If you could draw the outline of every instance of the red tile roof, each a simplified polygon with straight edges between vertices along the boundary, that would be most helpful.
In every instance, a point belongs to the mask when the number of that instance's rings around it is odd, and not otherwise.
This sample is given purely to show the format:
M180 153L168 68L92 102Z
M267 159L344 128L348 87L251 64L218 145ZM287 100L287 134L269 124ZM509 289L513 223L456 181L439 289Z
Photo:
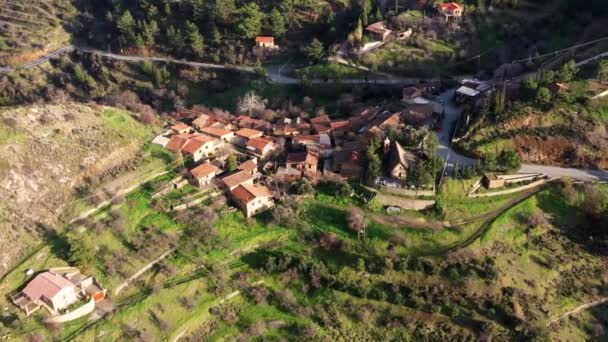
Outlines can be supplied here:
M238 166L238 169L246 171L257 170L257 164L254 160L250 159L246 161Z
M201 130L201 131L206 134L216 137L220 138L230 134L233 133L233 132L224 128L212 127L207 127Z
M205 136L200 135L194 137L187 142L180 150L186 153L193 154L201 148L208 143L215 141L213 140L215 139Z
M223 178L222 180L225 185L229 188L233 188L243 183L248 181L253 180L253 175L252 175L248 172L243 171L239 171Z
M37 300L43 297L51 300L56 295L62 290L66 288L74 287L75 285L61 275L49 272L43 272L35 277L32 281L31 280L22 291L26 296L33 300Z
M205 114L200 114L192 123L193 125L199 128L202 128L207 126L208 125L210 121L210 117L209 116Z
M264 138L252 138L247 141L247 146L248 146L252 147L258 151L262 151L269 145L274 143L272 140Z
M259 36L255 38L256 43L268 43L273 44L274 42L274 37L268 36Z
M235 134L238 136L243 137L249 139L256 137L259 137L263 135L263 132L258 130L247 128L240 128Z
M244 203L248 203L257 198L264 198L273 197L273 196L269 189L262 185L254 185L244 184L238 186L230 191L235 198Z
M175 131L179 131L192 129L191 128L191 127L183 123L179 122L172 126L171 125L171 129Z
M299 144L316 143L320 143L320 135L316 134L318 135L305 135L295 136L292 141L295 144Z
M453 11L458 9L462 10L462 6L457 3L451 2L448 3L444 3L439 5L440 9L444 11L446 10Z
M208 162L205 163L200 165L194 168L190 171L193 176L197 178L207 177L209 175L213 173L217 174L217 173L221 170Z
M180 151L183 147L193 135L191 134L176 134L178 135L173 135L170 139L165 148L171 151L176 152Z

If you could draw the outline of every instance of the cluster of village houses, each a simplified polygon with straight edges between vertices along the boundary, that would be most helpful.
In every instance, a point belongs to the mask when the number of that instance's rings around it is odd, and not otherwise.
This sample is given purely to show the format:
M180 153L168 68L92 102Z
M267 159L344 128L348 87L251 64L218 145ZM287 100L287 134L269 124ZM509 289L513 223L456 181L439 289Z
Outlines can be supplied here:
M326 115L314 117L307 122L299 118L285 119L275 122L270 122L244 115L227 119L218 117L211 111L196 108L179 110L175 115L179 120L163 134L156 137L153 142L182 157L191 166L188 171L189 179L193 185L203 188L216 185L225 190L234 203L249 217L273 207L275 195L265 184L274 179L294 182L304 177L314 182L322 175L330 175L352 181L359 181L363 175L365 150L373 136L383 139L385 152L391 152L391 162L386 174L398 179L404 179L416 158L416 151L408 151L397 142L388 140L388 129L397 130L406 125L430 129L442 112L441 105L428 99L424 96L436 88L437 84L423 84L403 89L404 111L391 112L378 107L366 107L347 119L335 120ZM237 155L240 163L235 171L227 171L226 159L230 155Z

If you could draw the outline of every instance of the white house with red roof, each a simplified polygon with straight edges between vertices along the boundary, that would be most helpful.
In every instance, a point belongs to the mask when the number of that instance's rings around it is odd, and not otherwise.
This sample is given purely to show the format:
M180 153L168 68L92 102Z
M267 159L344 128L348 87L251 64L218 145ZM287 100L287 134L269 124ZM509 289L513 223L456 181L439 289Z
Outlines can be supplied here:
M190 174L193 182L200 188L202 188L210 184L217 174L221 172L221 170L215 166L208 162L206 162L190 170Z
M246 145L247 149L256 153L262 156L262 158L266 157L271 153L279 148L278 144L276 144L273 140L266 138L260 137L258 138L253 138L248 140Z
M451 17L461 17L463 13L463 6L457 3L453 2L447 2L449 3L445 3L437 5L437 7L440 13L446 17L446 21Z
M75 303L79 300L77 290L75 284L59 274L47 271L39 274L27 284L25 288L12 298L14 303L24 309L28 315L35 311L41 306L47 308L49 312L55 314Z
M193 137L186 143L182 146L181 151L185 156L191 157L194 162L213 156L223 145L222 141L203 135L198 135Z
M244 213L247 218L267 210L274 205L273 196L270 190L266 187L262 185L245 184L241 184L230 191L231 197L235 203Z

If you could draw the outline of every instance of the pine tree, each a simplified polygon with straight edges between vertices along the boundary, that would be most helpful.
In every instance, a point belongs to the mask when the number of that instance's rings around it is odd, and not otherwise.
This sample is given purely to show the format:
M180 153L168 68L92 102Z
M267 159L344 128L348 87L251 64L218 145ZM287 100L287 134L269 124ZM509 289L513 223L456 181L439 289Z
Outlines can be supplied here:
M135 20L129 11L127 10L120 16L116 24L117 28L121 35L121 38L126 42L132 41L134 37Z
M202 57L204 50L204 41L203 37L200 33L198 27L193 23L187 20L186 25L186 35L188 39L188 43L189 43L195 55Z
M260 34L262 27L262 23L264 16L259 7L255 2L251 2L239 9L239 13L241 18L239 23L237 26L238 31L246 38L252 38L257 36Z
M181 50L184 46L185 44L183 36L181 30L177 29L173 26L170 26L167 30L166 34L168 42L177 50Z
M273 34L278 37L279 37L283 36L286 32L287 31L286 26L286 22L284 17L280 12L279 10L275 8L271 13L270 16L271 25Z

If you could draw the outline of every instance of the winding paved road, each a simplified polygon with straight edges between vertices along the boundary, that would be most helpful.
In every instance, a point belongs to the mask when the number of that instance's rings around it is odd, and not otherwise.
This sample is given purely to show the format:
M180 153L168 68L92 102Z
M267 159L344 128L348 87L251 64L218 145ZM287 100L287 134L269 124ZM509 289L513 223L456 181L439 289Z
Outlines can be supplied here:
M453 88L443 93L439 96L440 100L444 103L445 115L442 131L438 134L440 143L439 148L439 153L446 161L444 169L444 174L449 171L453 170L454 164L470 166L474 164L476 160L459 154L452 148L452 139L453 133L451 129L454 124L460 120L462 110L452 101L455 91ZM576 180L583 181L608 181L608 171L604 170L581 169L542 165L532 164L523 164L519 172L526 173L541 173L546 174L549 178L560 177L570 177Z
M99 55L108 58L125 61L136 62L147 61L162 62L214 69L234 70L251 73L257 72L254 67L195 62L163 57L149 57L121 55L88 48L68 45L36 60L17 68L6 66L0 66L0 73L6 73L21 69L29 69L42 64L59 55L76 50ZM461 118L461 111L452 100L456 89L451 89L441 94L440 98L444 105L445 111L445 117L442 130L439 134L440 142L439 153L446 161L444 173L453 168L456 162L460 165L472 165L476 160L462 155L452 149L452 135L451 126ZM567 176L576 180L587 181L608 181L608 171L602 170L579 169L530 164L523 164L520 172L531 173L544 173L551 177L562 177ZM365 84L388 85L403 85L419 83L420 79L394 77L385 79L371 79L311 80L311 84ZM280 84L300 84L300 80L287 76L283 66L271 66L266 68L266 75L269 82ZM602 57L608 56L608 51L578 63L576 65L582 65Z

